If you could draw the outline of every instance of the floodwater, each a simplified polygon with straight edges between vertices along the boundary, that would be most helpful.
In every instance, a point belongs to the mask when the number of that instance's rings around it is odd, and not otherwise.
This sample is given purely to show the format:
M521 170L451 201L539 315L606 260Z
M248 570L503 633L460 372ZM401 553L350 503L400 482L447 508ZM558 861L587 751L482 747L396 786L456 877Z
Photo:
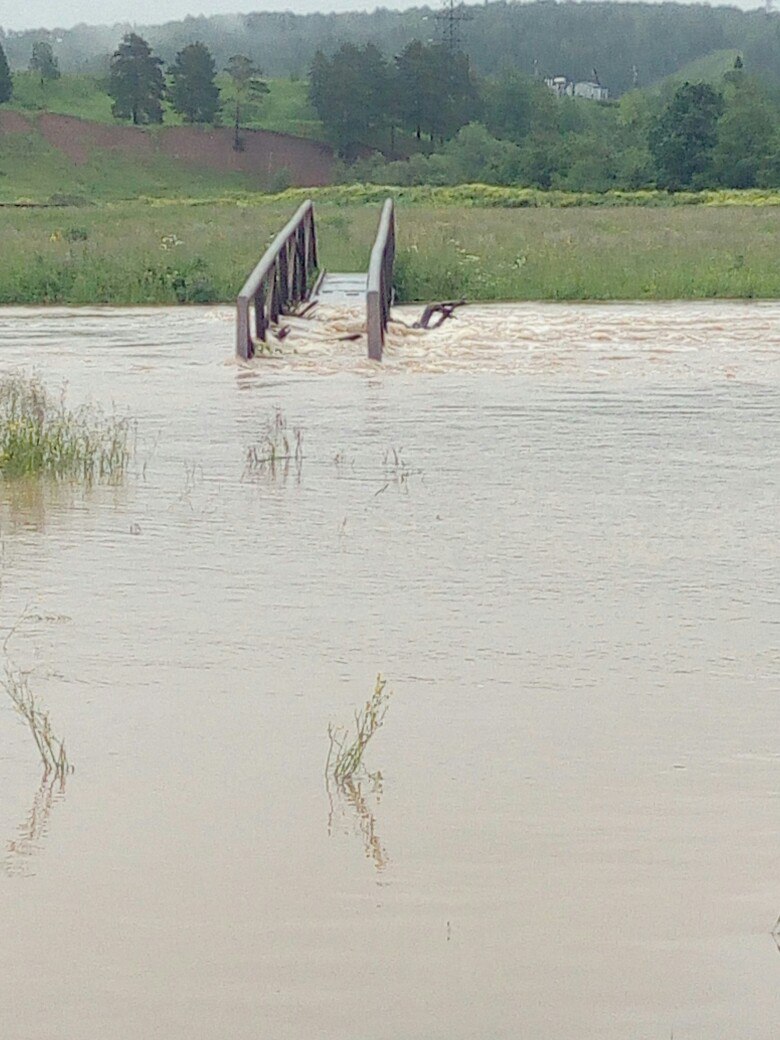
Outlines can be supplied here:
M473 308L428 337L396 325L382 370L362 359L363 343L335 338L350 323L333 316L307 336L296 326L277 357L236 365L229 310L0 311L0 368L35 368L74 403L91 397L137 419L137 454L125 486L87 491L0 486L3 627L6 656L26 670L76 768L63 786L42 784L33 743L9 705L0 703L0 1035L3 1040L413 1040L770 1040L780 1022L780 953L771 935L780 907L780 304L640 305ZM367 776L343 791L324 785L328 723L348 723L380 673L393 691L385 723L366 751ZM278 409L302 433L303 461L284 467L244 466Z

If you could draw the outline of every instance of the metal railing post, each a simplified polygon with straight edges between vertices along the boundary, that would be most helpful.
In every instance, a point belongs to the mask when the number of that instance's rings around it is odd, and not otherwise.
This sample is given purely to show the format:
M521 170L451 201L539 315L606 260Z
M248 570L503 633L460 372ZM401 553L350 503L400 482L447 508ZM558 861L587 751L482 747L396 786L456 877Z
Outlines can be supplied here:
M312 200L306 200L270 245L247 279L237 298L236 355L244 359L251 359L255 353L250 314L250 308L254 309L254 337L264 341L269 325L277 321L289 305L301 302L309 293L317 263L316 235Z
M389 198L384 203L376 239L372 249L368 272L366 300L368 355L371 360L382 360L385 333L389 319L392 296L392 278L395 250L394 201Z
M252 341L249 323L249 306L250 302L249 298L239 296L237 304L237 355L246 360L251 359L254 355L254 346Z

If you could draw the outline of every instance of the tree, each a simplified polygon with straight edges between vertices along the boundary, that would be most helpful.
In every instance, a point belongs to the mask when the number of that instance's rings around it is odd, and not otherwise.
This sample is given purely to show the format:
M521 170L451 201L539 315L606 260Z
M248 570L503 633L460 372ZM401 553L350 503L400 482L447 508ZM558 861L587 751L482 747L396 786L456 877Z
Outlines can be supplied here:
M453 52L443 44L426 45L418 41L412 41L396 59L396 92L399 116L402 125L413 131L419 140L422 132L427 133L432 141L448 139L478 115L477 92L472 77L468 59L462 52Z
M162 103L165 87L160 58L153 56L147 42L135 33L127 33L111 59L108 93L113 99L112 112L116 118L129 119L136 125L144 123L162 123L163 116Z
M376 135L387 129L392 117L391 88L392 80L390 70L382 54L373 43L360 47L353 44L343 44L329 60L320 50L315 54L310 72L309 98L323 123L329 136L342 156L348 160L355 159L362 146L375 142Z
M723 95L705 83L685 83L676 91L651 128L648 138L648 145L656 167L658 186L672 191L706 186L711 170L712 153L717 139L718 123L724 109Z
M735 71L725 75L726 85L725 111L718 124L716 141L712 155L712 164L716 182L726 187L739 188L751 188L766 183L766 169L777 146L778 115L759 83L743 77L742 71L735 66Z
M241 110L254 101L258 101L261 97L269 93L269 87L262 78L263 72L246 55L234 55L229 60L225 70L232 80L234 95L234 137L233 148L237 151L243 151L243 141L240 134L241 118Z
M174 63L170 68L171 85L168 94L174 110L183 116L187 123L213 123L219 108L220 100L218 88L215 81L216 65L210 52L204 44L197 42L187 46L177 53Z
M58 62L49 43L44 41L33 42L31 57L29 63L29 70L39 75L41 85L60 78L60 71Z
M13 83L10 70L2 44L0 44L0 104L9 101L13 94Z
M477 123L471 123L461 128L453 139L447 142L442 154L448 162L451 183L457 184L468 183L504 184L512 182L517 175L520 164L520 150L517 145L507 140L499 140L492 136L485 127Z
M503 73L498 79L487 84L485 88L485 122L491 132L502 138L507 138L519 143L530 132L534 116L535 95L540 89L539 85L518 70L513 69ZM547 94L552 97L548 89Z
M545 130L557 126L559 119L559 107L553 94L542 82L531 79L515 69L506 71L496 79L485 84L483 89L485 123L494 135L520 143L534 130Z
M413 132L418 140L421 138L423 127L429 124L431 111L436 101L432 94L426 46L420 40L413 40L395 60L396 74L396 114L402 126Z

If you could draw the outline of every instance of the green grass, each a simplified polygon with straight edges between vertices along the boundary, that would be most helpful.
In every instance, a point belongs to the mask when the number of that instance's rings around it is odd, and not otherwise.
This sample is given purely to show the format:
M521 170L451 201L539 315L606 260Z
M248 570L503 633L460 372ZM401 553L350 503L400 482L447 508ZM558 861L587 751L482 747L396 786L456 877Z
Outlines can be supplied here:
M289 216L290 206L281 204L256 209L248 216L246 208L231 204L196 206L173 204L163 206L135 202L84 209L31 210L0 210L0 235L4 247L0 254L0 303L100 303L127 304L193 302L209 302L232 299L264 247Z
M325 139L324 129L308 99L308 84L306 80L292 80L288 78L268 80L269 94L247 108L241 124L248 128L268 130L321 140ZM234 93L229 77L221 75L216 78L221 91L224 109L222 119L225 124L231 124Z
M14 93L9 107L28 114L40 111L47 111L59 114L77 116L84 119L106 123L114 122L111 113L112 100L101 87L96 77L84 75L70 75L42 84L38 75L26 72L18 72L13 75Z
M407 201L404 197L398 205L398 255L396 281L401 301L441 299L464 296L471 300L743 298L780 298L780 260L776 246L780 232L780 206L703 205L666 208L640 207L499 208ZM150 304L231 302L251 268L298 203L296 192L280 197L257 196L212 202L138 201L82 209L0 210L0 304ZM316 201L321 260L331 271L364 269L379 219L379 205L330 201L326 192Z
M5 480L42 476L60 479L74 479L89 483L100 481L112 482L123 477L130 458L128 445L129 429L127 421L105 416L93 407L85 406L76 410L69 409L62 397L54 399L37 378L11 374L0 379L0 473Z
M590 300L706 298L715 297L780 298L780 263L775 246L780 227L780 209L680 208L674 209L534 209L509 213L448 210L436 218L420 214L402 230L395 282L403 299L434 300L464 296L473 300Z

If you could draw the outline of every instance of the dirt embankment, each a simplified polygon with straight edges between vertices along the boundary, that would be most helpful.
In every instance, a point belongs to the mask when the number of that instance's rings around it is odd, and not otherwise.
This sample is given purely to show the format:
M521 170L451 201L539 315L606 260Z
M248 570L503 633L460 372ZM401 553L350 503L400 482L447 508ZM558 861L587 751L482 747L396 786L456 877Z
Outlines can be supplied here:
M319 142L264 130L242 130L244 149L239 153L232 148L233 131L227 128L205 129L188 126L167 127L151 130L130 126L95 123L70 116L42 113L33 120L17 112L0 110L0 131L12 133L38 131L47 143L61 151L75 165L85 164L95 152L110 151L137 161L162 156L192 168L208 169L220 173L241 173L254 177L264 183L283 171L287 171L291 185L305 187L329 184L332 179L334 157L330 147Z
M31 130L30 122L22 115L13 111L0 109L0 132L16 133L21 132L25 133Z

